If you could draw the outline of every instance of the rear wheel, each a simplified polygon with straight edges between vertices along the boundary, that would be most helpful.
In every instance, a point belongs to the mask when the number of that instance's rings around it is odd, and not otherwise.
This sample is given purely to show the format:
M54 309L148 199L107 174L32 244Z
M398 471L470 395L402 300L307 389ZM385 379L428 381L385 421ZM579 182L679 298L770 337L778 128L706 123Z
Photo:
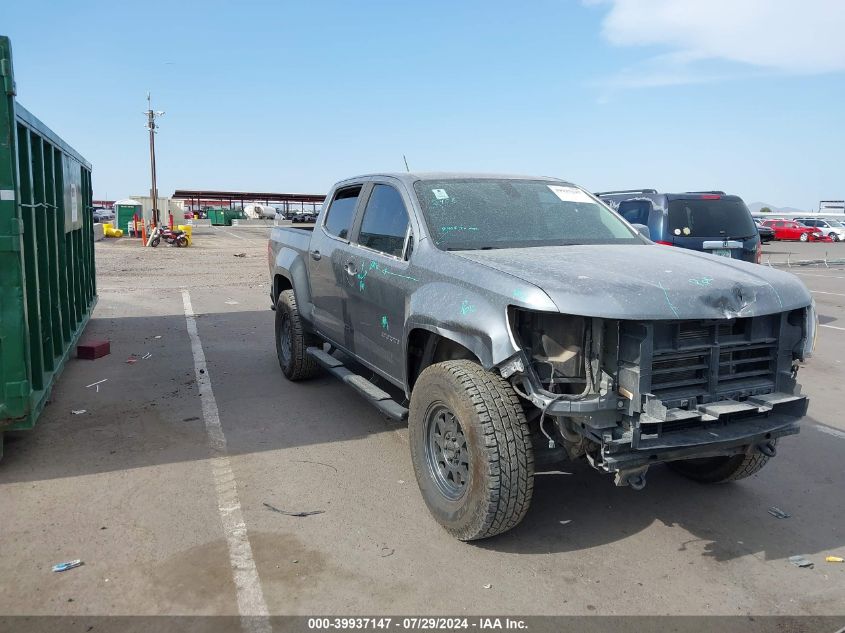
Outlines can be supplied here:
M530 433L519 401L511 386L503 379L469 360L452 360L432 365L421 372L412 392L409 420L409 440L413 465L422 496L434 518L453 536L464 541L486 538L507 531L519 524L527 512L532 498L534 466Z
M838 235L836 233L832 232L831 231L828 235L831 239L833 242L839 241Z
M189 244L188 243L186 236L182 235L181 235L177 237L176 242L177 247L185 247Z
M319 372L319 367L315 359L306 353L307 347L318 345L319 341L312 335L305 333L297 305L293 290L285 290L280 293L276 303L275 320L275 335L277 355L283 374L291 381L296 381L311 378Z
M690 479L703 483L725 483L746 478L760 471L769 461L771 457L754 449L753 453L731 456L696 459L667 462L667 466L676 472ZM771 445L776 446L778 440L770 440Z
M799 238L800 241L803 242L807 242L809 238L809 234L807 233L802 233Z
M155 247L156 247L160 244L160 240L161 241L159 237L156 237L151 241L150 246Z

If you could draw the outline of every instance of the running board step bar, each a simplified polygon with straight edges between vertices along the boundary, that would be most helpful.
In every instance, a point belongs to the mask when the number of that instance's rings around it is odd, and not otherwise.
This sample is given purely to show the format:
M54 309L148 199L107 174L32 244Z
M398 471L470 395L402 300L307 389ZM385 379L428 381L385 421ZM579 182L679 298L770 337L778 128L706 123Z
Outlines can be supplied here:
M306 353L317 361L322 367L347 384L351 386L383 413L393 419L400 421L406 421L408 416L408 409L399 404L386 392L368 380L345 367L341 361L318 347L308 347Z

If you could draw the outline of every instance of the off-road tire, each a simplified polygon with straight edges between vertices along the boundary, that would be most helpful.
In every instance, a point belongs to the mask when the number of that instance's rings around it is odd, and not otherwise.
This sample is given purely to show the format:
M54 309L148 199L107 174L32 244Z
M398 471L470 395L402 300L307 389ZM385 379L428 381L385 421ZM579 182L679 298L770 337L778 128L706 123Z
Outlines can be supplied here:
M696 459L667 462L667 466L676 472L692 480L703 483L725 483L743 479L755 474L759 471L769 462L770 457L753 448L752 454L742 454L733 456ZM773 445L777 445L777 440L770 440Z
M527 513L533 494L534 461L530 433L519 399L509 384L499 376L485 370L475 362L467 360L452 360L431 365L421 373L414 386L411 398L409 417L409 439L412 461L423 498L435 519L453 536L464 541L487 538L510 530L521 522ZM429 417L436 408L444 406L451 410L463 430L468 458L468 475L461 497L452 500L442 492L429 460Z
M275 338L277 355L281 369L286 378L292 381L302 380L314 377L319 371L319 366L316 360L305 352L307 347L318 345L319 341L312 335L305 332L297 306L293 290L283 290L277 298L275 314ZM285 354L283 347L285 339L283 333L285 328L289 328L289 353Z

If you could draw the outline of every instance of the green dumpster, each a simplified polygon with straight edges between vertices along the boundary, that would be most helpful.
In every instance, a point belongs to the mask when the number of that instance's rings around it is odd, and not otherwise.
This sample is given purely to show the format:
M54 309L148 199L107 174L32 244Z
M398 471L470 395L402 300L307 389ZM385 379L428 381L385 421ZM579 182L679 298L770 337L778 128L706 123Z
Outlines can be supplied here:
M44 124L16 102L9 37L0 36L0 239L0 458L2 454L2 438L5 431L32 428L88 320L96 302L92 207L91 165Z
M226 208L213 208L208 210L207 214L211 224L217 226L232 226L232 219L240 219L244 217L243 213L240 209Z

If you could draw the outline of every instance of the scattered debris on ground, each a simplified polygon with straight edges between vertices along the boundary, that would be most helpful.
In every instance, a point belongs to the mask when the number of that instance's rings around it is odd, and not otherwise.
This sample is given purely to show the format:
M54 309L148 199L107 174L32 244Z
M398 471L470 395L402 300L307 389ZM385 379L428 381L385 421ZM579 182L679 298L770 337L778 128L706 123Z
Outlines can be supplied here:
M232 256L240 258L244 258L246 257L246 253L240 252L242 253L236 253Z
M780 519L786 519L791 517L790 514L776 507L770 507L767 512L774 517Z
M325 463L317 461L307 460L291 460L292 462L297 463L306 463L324 466L332 469L336 473L338 472L336 467L330 464Z
M485 590L486 589L490 589L492 588L492 584L488 583L483 586Z
M838 556L834 556L830 555L825 558L826 563L827 562L834 563L841 563L845 562L845 558Z
M305 511L293 512L280 509L273 506L265 502L262 504L272 511L288 516L301 517L305 517L313 515L322 514L326 512L322 510Z
M799 555L789 557L788 559L790 563L798 567L803 568L813 568L814 564L813 562Z
M81 410L73 410L70 412L74 415L79 415L84 414L88 411L84 409L79 409Z
M86 386L86 388L96 387L96 392L99 392L99 385L109 380L107 379L102 379L102 380L92 383Z
M83 561L77 559L70 561L64 562L53 565L52 570L54 572L61 572L69 570L84 565Z

